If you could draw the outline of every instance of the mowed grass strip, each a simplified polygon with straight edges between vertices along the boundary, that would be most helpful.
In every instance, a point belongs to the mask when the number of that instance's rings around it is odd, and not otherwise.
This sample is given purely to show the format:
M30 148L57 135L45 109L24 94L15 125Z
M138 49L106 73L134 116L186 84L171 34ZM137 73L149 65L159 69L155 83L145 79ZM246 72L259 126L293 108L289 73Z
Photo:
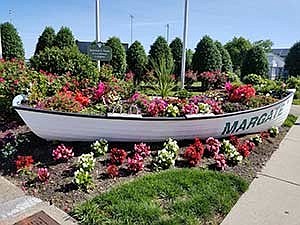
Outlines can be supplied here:
M217 172L198 169L173 169L153 174L138 178L133 181L117 186L108 192L98 196L91 200L84 203L76 208L72 214L79 220L80 224L92 225L93 224L108 224L112 225L133 224L152 224L156 225L161 224L206 224L211 222L215 224L217 218L223 217L229 212L240 196L248 187L247 182L240 178L234 175Z
M293 126L297 120L298 117L294 115L290 114L289 114L283 125L283 126L288 127L289 127L289 128Z

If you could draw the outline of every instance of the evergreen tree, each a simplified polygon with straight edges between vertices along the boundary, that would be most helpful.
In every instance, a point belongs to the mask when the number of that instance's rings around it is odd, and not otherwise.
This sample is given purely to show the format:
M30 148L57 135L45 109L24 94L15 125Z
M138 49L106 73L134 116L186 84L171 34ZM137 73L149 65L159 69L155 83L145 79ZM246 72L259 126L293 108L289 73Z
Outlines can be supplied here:
M0 24L1 33L2 49L3 58L7 60L9 60L15 58L20 59L24 59L25 55L22 41L15 27L11 23L7 22L6 23Z
M222 58L222 66L221 71L224 72L232 72L232 63L231 58L228 52L222 45L219 41L216 41L215 44L216 45L218 49L221 54Z
M299 76L300 74L300 42L298 42L294 44L289 51L289 52L285 60L285 67L288 71L290 76Z
M267 56L264 50L261 46L255 46L248 50L248 51L243 62L243 64L241 70L242 79L249 74L255 74L260 75L266 78L268 77L269 66Z
M201 41L197 44L196 50L193 56L192 63L192 68L194 71L198 71L199 73L207 71L214 71L221 70L222 64L222 57L213 40L208 36L204 36Z
M180 38L175 38L170 44L171 51L173 56L174 64L174 73L178 76L180 75L181 71L182 51L183 45L183 44Z
M119 38L115 37L111 37L107 42L106 45L112 48L112 61L111 59L110 64L113 68L113 72L116 74L114 75L123 76L126 70L126 53L124 48Z
M62 49L66 47L74 47L75 45L75 39L70 28L66 27L61 27L61 28L58 32L54 40L54 46L58 47L58 48Z
M144 48L140 42L136 41L129 47L129 48L127 52L127 62L129 70L133 72L135 74L134 79L136 84L139 83L142 78L143 74L144 76L146 66L147 64L147 56L145 52Z
M39 52L44 50L46 48L51 48L54 44L55 34L55 30L51 27L46 27L41 35L38 40L38 42L36 46L36 49L34 55L39 54Z
M227 50L231 57L232 62L234 71L239 74L242 65L246 54L249 49L252 48L251 42L248 40L242 37L236 38L238 37L234 37L233 40L225 44L225 49Z
M159 36L151 46L150 48L149 55L149 65L151 69L155 68L152 66L156 65L159 65L162 61L164 62L168 65L173 64L173 58L171 50L166 40L161 36Z

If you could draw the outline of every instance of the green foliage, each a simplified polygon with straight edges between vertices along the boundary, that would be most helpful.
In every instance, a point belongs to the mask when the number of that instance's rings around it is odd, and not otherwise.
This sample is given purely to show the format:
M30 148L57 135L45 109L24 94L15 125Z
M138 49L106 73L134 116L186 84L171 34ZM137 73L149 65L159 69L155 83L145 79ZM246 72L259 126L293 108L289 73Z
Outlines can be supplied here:
M192 61L194 53L191 49L188 49L186 52L186 71L191 70L192 68Z
M250 74L246 75L243 79L243 81L245 84L260 85L265 83L265 79L261 76L256 74Z
M24 59L25 54L22 41L15 27L11 23L7 22L6 23L0 24L2 48L2 55L4 59L9 60L14 58L19 59Z
M185 89L182 89L178 91L177 90L176 95L177 97L183 99L192 97L193 94L192 93Z
M92 151L91 153L85 154L83 154L79 157L78 162L78 167L83 170L88 172L92 172L90 171L94 170L96 161L94 158L94 154Z
M55 35L55 30L51 27L46 27L41 35L38 40L38 42L36 46L36 49L34 55L40 54L38 53L46 48L50 48L54 46L54 40L56 36Z
M73 212L73 214L80 224L86 225L95 224L111 224L115 225L136 224L144 225L149 224L157 225L162 224L171 224L175 225L186 224L192 225L199 224L214 224L216 215L224 216L229 212L240 196L248 187L247 182L236 176L226 173L222 173L196 169L174 169L140 177L131 182L126 183L116 187L92 199L77 207Z
M178 77L180 76L181 70L182 52L183 44L180 38L175 38L170 44L171 51L173 56L174 64L174 72L177 76Z
M232 82L237 83L241 83L239 76L235 73L233 72L227 72L228 78L229 81Z
M80 170L75 171L74 175L75 175L74 181L77 186L81 189L86 190L90 189L94 184L92 176L90 173L82 169L78 169Z
M121 77L122 79L126 70L127 65L126 64L126 55L125 50L119 38L115 37L111 37L107 42L106 45L112 48L112 60L110 61L110 65L112 66L114 74L118 77L120 78Z
M149 55L149 65L151 69L155 68L155 66L160 64L162 61L166 63L168 65L173 64L173 59L171 50L166 40L161 36L159 36L151 46L150 48ZM172 70L170 74L173 72Z
M266 78L268 77L269 65L266 53L265 52L262 47L258 46L255 46L248 51L244 59L243 64L241 71L241 74L242 78L249 74L257 74L262 76Z
M75 39L70 28L66 27L61 27L56 36L55 37L54 42L54 46L55 46L61 49L66 48L71 48L75 46Z
M103 139L102 139L95 141L91 146L91 147L96 157L99 156L103 155L108 152L108 144L107 140Z
M283 125L283 126L288 127L289 127L289 128L293 126L297 120L298 117L294 115L289 114Z
M76 47L60 49L56 47L47 48L39 54L34 56L30 60L31 66L37 71L41 70L49 72L60 75L66 74L68 72L75 76L80 80L87 78L93 83L97 83L99 78L98 73L96 67L93 63L89 57L79 52L79 51Z
M288 71L290 76L299 76L300 74L300 59L299 61L300 55L300 42L298 42L294 44L289 51L289 52L285 60L285 67Z
M232 62L234 71L238 73L238 72L242 66L243 62L247 52L252 46L250 41L242 37L236 38L238 37L234 37L232 41L229 42L224 46L225 48L229 53L231 57Z
M127 62L129 71L131 71L135 74L134 79L136 84L140 83L141 79L142 81L142 76L145 74L146 66L148 62L146 61L148 60L144 48L140 42L136 41L129 47L129 48L127 52Z
M230 55L226 49L225 49L219 41L215 41L215 45L216 45L218 49L221 54L222 60L222 66L221 71L224 72L232 72L232 63Z
M196 50L193 56L192 63L192 68L194 71L198 71L199 73L209 71L214 71L221 70L222 64L222 58L221 54L214 43L212 39L208 36L204 36L201 41L197 44Z
M287 87L288 88L292 89L294 88L298 90L300 90L300 77L291 77L286 81Z
M157 77L157 83L154 84L153 87L155 91L155 93L159 94L162 98L164 98L171 95L172 90L175 89L176 85L176 84L174 80L171 75L171 74L173 70L173 62L171 61L167 62L164 60L162 60L158 62L159 63L152 61L151 63L154 68L154 71Z
M273 42L272 41L268 39L269 40L260 40L253 43L253 46L259 46L263 48L266 53L268 53L272 51Z

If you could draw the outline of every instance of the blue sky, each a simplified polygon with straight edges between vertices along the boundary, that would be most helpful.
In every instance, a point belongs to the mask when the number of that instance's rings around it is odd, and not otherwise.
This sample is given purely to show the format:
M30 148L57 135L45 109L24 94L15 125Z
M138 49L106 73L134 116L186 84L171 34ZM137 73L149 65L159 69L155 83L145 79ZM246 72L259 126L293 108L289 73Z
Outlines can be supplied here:
M190 0L190 7L188 47L194 49L197 43L203 35L207 34L225 44L235 36L243 36L253 41L264 39L271 39L274 43L274 47L289 47L295 42L299 40L300 34L300 14L298 10L300 6L300 0L253 0L249 1L241 0ZM0 22L12 21L17 28L23 41L27 58L33 54L37 40L45 26L52 26L56 31L62 26L70 26L77 40L95 40L95 0L0 0ZM130 23L129 14L134 15L134 39L141 41L147 51L158 35L166 36L166 24L170 24L170 40L177 36L182 37L183 25L183 12L184 0L101 0L101 40L104 41L111 36L118 36L124 42L130 42Z

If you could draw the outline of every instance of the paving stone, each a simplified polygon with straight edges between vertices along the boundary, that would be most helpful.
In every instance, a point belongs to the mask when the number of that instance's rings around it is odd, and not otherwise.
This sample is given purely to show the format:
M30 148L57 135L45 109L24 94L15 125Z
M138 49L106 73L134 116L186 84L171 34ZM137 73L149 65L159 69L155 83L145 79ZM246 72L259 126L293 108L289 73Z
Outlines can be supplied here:
M19 197L21 197L25 195L23 191L18 188L14 185L4 178L0 176L0 206L1 204Z

